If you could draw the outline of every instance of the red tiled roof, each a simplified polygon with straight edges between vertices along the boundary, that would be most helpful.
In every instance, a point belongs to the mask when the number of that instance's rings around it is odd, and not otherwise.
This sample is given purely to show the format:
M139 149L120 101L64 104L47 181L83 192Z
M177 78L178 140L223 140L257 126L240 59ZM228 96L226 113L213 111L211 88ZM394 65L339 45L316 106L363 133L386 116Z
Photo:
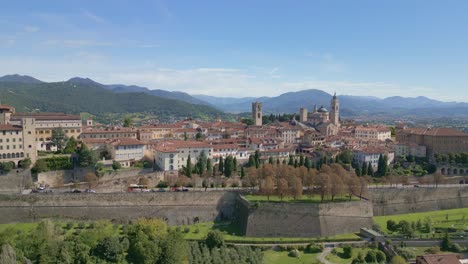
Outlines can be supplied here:
M81 123L81 119L80 116L76 115L72 115L61 113L53 113L41 112L39 113L16 113L12 114L11 119L12 120L19 120L23 118L34 118L37 120L79 120Z
M420 262L418 263L437 264L459 264L461 263L459 259L456 254L435 254L433 255L428 255L418 256L416 260L417 260L417 262L421 260L425 262Z
M468 134L461 131L449 128L411 128L404 130L405 133L422 135L435 136L468 136Z
M132 138L116 138L108 141L111 145L116 146L120 146L137 145L145 145L144 143L139 140Z
M0 131L21 131L23 127L14 125L8 124L0 124Z

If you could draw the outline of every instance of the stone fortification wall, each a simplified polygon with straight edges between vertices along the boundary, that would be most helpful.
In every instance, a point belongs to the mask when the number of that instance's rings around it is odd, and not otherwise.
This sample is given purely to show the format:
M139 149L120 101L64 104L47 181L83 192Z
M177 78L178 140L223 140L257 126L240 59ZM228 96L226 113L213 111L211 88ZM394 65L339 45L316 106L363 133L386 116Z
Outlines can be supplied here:
M468 207L468 187L459 186L461 187L418 188L413 188L373 189L369 190L373 205L373 211L375 216L402 214L419 212L423 212L459 208L464 208Z
M61 194L11 195L0 196L0 223L21 222L33 221L43 218L57 217L62 218L94 220L99 219L109 219L123 222L141 217L149 217L167 219L169 225L191 224L196 217L201 221L210 221L233 218L234 212L234 206L237 195L235 192L181 192L153 193L124 193L102 194Z
M240 196L237 204L239 215L238 221L242 230L246 236L261 237L321 237L332 236L345 233L358 232L360 227L371 227L372 223L372 205L368 202L355 202L333 203L316 204L308 203L250 203Z
M0 176L0 194L18 194L22 192L22 190L29 188L32 184L32 180L30 171L28 170L14 169L7 174L3 173Z

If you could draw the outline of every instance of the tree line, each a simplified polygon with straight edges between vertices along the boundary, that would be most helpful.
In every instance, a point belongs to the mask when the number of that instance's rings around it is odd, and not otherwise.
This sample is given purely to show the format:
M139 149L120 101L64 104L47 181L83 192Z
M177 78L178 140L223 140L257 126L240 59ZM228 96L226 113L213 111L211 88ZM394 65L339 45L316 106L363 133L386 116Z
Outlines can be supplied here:
M230 247L224 244L224 240L219 231L210 231L205 239L197 242L189 242L184 239L181 231L168 227L164 221L159 219L139 219L132 223L121 227L108 221L99 221L88 224L81 223L77 225L73 223L61 224L47 220L42 221L31 231L17 231L16 229L8 228L0 233L0 263L4 264L17 263L54 263L77 264L106 263L163 264L186 263L247 263L256 264L262 263L263 253L253 250L249 247Z
M367 189L367 180L363 177L359 177L354 173L346 170L339 164L335 163L329 165L325 164L318 170L314 168L307 168L304 166L296 167L286 164L265 164L260 167L250 167L247 172L243 182L245 186L258 187L261 194L266 195L268 200L272 196L278 196L281 200L286 197L291 197L295 200L303 196L304 192L310 195L319 194L322 202L328 197L332 202L337 197L341 197L347 195L350 199L354 196L362 197Z

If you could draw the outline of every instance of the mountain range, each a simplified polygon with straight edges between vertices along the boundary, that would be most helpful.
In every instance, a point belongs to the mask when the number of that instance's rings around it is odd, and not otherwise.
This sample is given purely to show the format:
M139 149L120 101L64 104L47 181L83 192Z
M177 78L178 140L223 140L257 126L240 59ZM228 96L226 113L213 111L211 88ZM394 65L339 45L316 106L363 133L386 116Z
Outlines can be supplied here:
M300 107L306 107L309 111L313 110L314 105L329 107L332 95L318 89L311 89L294 92L287 92L275 97L246 97L242 98L226 97L218 97L207 95L191 95L187 93L175 91L168 91L161 89L152 89L134 85L112 84L108 85L99 83L87 78L76 77L64 82L50 83L43 82L30 76L12 75L0 76L0 96L5 87L21 87L25 89L29 87L39 87L53 89L58 95L53 97L60 102L61 96L65 96L73 91L77 93L86 91L88 96L93 96L89 93L97 93L96 96L101 96L105 94L117 101L127 101L127 107L123 107L120 111L144 111L144 109L156 109L173 113L174 106L183 107L190 109L200 107L211 114L220 116L221 111L232 113L244 113L250 111L252 102L257 101L263 103L263 109L265 113L298 113ZM468 103L444 102L422 96L416 97L405 97L395 96L382 99L377 97L365 96L339 95L341 114L345 117L368 116L385 115L399 117L422 117L459 116L468 117ZM74 111L88 111L89 105L82 105L78 102L63 108L72 107ZM145 97L151 98L141 107L129 107L136 100L144 100ZM114 106L104 107L100 111L117 111ZM73 85L81 89L72 89L70 85ZM58 102L48 102L55 106ZM176 112L187 112L180 109ZM46 101L52 98L42 98ZM40 96L33 98L37 101ZM2 95L2 102L6 97ZM164 110L163 106L169 107ZM28 103L32 102L30 97ZM15 89L10 90L14 93Z

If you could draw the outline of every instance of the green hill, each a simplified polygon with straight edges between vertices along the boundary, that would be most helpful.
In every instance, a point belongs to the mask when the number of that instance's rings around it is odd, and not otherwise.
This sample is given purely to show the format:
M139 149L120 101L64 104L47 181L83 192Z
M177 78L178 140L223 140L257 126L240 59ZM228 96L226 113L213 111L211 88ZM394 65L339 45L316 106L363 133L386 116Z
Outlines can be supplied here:
M218 117L227 117L224 113L210 106L192 104L178 100L169 99L147 94L142 92L126 93L115 93L98 86L90 84L79 84L68 82L46 83L29 83L7 82L0 82L0 95L1 103L11 105L15 107L17 112L39 111L44 112L61 112L77 114L84 112L97 116L107 116L111 114L143 113L151 115L162 120L166 120L170 118L184 118L189 117L206 119Z

